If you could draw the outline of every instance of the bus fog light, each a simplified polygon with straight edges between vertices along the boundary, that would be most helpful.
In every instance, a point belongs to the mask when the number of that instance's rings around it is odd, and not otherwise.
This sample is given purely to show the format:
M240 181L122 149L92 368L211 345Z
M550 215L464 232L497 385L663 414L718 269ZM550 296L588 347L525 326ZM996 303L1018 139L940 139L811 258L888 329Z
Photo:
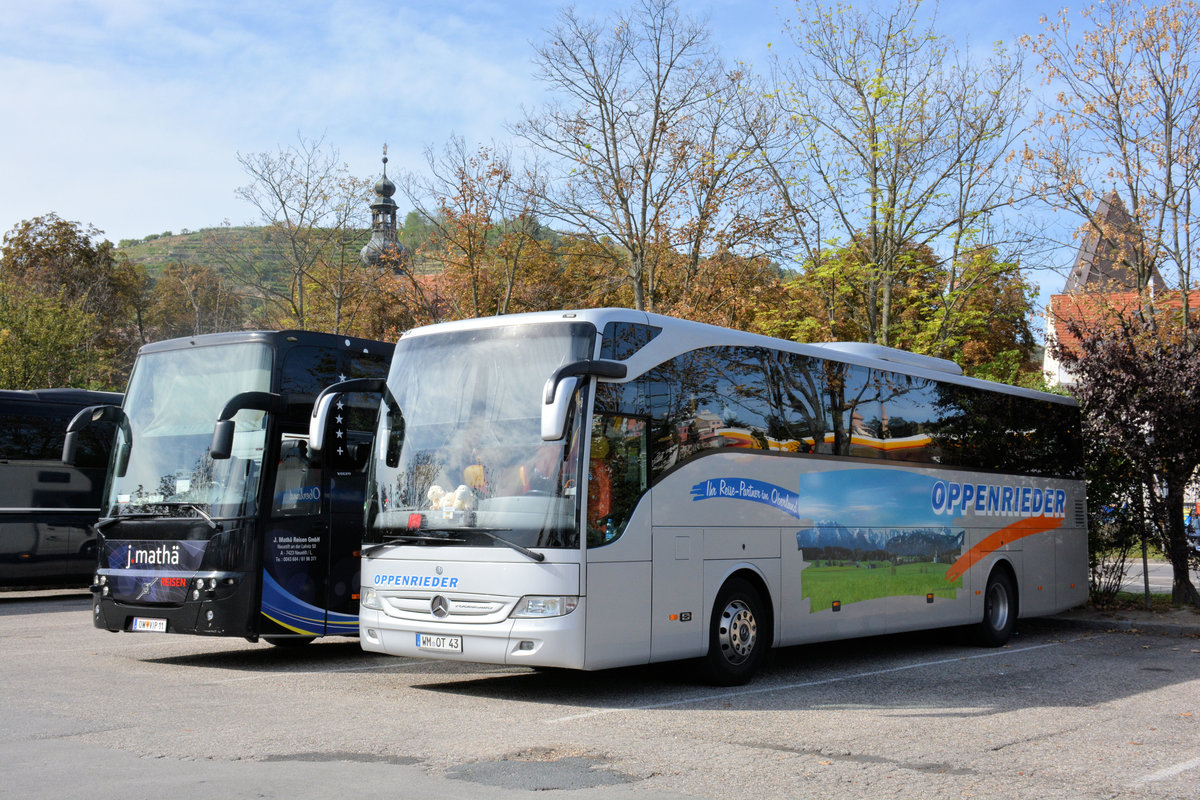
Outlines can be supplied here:
M102 595L106 597L110 594L110 587L106 586L105 585L102 589Z
M200 596L200 592L197 588L197 590L193 590L192 595L192 599L194 600L198 600Z
M563 616L572 612L578 604L578 596L536 596L528 595L521 598L509 616L515 618L543 618Z
M378 610L382 610L382 604L376 590L372 588L364 587L361 594L360 607Z
M212 610L208 610L205 615L207 621L210 622L214 619L214 613Z

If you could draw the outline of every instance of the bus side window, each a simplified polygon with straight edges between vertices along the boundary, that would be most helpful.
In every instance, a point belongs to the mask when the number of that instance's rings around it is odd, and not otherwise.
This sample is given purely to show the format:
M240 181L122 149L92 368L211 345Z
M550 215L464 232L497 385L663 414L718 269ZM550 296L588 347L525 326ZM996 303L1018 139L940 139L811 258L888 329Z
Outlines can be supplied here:
M321 503L321 469L311 464L307 455L307 442L295 439L286 439L281 443L280 456L273 496L272 511L275 516L293 516L314 515L320 513Z
M588 545L592 547L604 545L616 540L622 534L634 508L648 487L647 472L647 434L645 421L635 418L597 415L593 419L590 462L588 468L588 518L587 523Z

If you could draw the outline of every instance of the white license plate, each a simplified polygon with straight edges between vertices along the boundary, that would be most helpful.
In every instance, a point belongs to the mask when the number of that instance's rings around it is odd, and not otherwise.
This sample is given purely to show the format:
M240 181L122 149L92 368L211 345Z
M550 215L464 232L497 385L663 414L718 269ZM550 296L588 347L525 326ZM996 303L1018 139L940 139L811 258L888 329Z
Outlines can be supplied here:
M416 633L416 646L420 649L424 650L462 653L462 640L460 636L451 636Z
M136 617L132 619L131 631L139 632L152 632L165 633L167 629L167 622L165 619L145 618Z

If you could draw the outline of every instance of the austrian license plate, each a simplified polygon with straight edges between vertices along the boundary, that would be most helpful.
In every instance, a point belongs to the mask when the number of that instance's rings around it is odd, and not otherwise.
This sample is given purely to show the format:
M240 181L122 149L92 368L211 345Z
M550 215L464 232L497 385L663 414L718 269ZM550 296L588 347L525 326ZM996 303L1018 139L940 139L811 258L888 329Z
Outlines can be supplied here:
M134 617L132 621L131 631L138 632L150 632L165 633L167 629L167 621L163 619Z
M433 651L462 653L462 640L460 636L451 636L416 633L416 645L419 649Z

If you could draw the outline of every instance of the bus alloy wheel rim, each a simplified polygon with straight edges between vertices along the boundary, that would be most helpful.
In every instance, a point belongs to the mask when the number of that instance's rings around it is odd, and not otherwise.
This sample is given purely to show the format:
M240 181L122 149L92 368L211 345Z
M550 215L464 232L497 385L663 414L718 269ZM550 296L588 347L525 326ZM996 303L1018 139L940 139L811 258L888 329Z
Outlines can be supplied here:
M1006 626L1008 617L1008 601L1007 594L999 583L991 587L988 597L988 622L994 630L1001 630Z
M722 652L729 663L737 665L747 661L754 649L757 636L757 623L749 606L743 600L733 600L724 609L719 630L719 642Z

